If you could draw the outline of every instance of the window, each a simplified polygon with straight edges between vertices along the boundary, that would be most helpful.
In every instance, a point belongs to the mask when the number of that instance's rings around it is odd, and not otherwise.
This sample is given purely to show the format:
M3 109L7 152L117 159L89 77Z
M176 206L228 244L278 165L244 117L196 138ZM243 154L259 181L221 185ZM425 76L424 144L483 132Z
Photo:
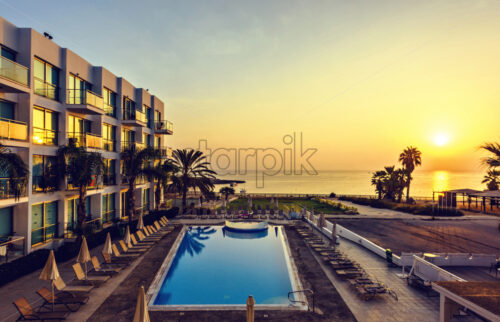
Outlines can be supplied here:
M116 151L116 127L105 123L103 125L103 144L104 150L113 152Z
M102 223L108 223L112 222L115 217L115 194L111 193L109 194L104 194L102 197Z
M135 131L130 130L125 128L123 128L121 134L121 143L122 151L132 146L132 145L135 141Z
M161 144L161 138L157 136L155 136L155 140L154 147L158 149L160 148Z
M13 235L13 207L7 207L5 208L1 208L0 211L0 239L3 239Z
M127 208L128 210L127 200L126 195L127 197L127 191L124 191L120 193L121 200L120 201L120 214L121 218L127 217L128 215L128 213Z
M135 119L135 102L127 98L124 98L123 114L123 118L124 120Z
M142 208L143 213L145 213L149 212L150 208L150 188L146 188L148 189L143 189L143 193Z
M67 212L65 232L66 237L72 236L77 226L78 218L78 211L79 199L77 198L67 200ZM91 197L87 196L85 199L85 210L86 216L85 214L86 221L92 220L91 211Z
M55 100L59 100L59 76L58 69L46 62L35 57L34 64L34 93L38 95L43 96Z
M67 98L68 104L85 104L85 95L87 90L91 90L91 84L87 83L82 79L70 73L69 77L68 90L68 96Z
M13 120L15 119L14 116L15 104L7 101L1 100L0 101L0 118L9 119L9 120Z
M144 133L142 134L143 138L142 139L142 143L146 146L150 147L151 145L151 135L147 134L148 133Z
M0 46L0 55L3 57L15 62L16 60L16 53L13 51L3 46Z
M103 184L106 185L115 185L116 183L116 160L114 159L105 159L104 161L105 165L103 179Z
M33 192L41 192L54 191L57 186L57 182L56 177L54 174L54 168L56 164L56 157L52 156L38 155L33 155L32 180L33 183L32 188Z
M146 105L143 105L143 111L145 112L147 121L147 126L151 129L154 123L152 111L152 109Z
M58 114L52 111L39 107L35 107L33 110L33 142L38 144L57 145L58 139Z
M159 111L155 110L154 113L154 121L156 122L160 122L161 120L161 113Z
M85 133L90 133L91 122L82 118L70 115L68 117L68 138L74 139L76 146L85 146Z
M49 241L56 237L57 233L57 213L58 201L53 201L55 202L43 203L32 205L32 226L31 241L31 245L35 245L40 243L44 243Z
M114 117L116 117L116 93L115 93L110 90L106 88L103 88L103 94L104 108L105 114Z

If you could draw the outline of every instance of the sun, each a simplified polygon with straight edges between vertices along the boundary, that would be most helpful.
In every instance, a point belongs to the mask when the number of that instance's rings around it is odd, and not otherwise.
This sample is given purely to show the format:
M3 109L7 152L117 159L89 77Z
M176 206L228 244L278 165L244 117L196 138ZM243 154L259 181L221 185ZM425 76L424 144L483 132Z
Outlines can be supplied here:
M447 134L443 133L438 133L433 137L433 141L435 145L440 146L444 146L449 143L449 137Z

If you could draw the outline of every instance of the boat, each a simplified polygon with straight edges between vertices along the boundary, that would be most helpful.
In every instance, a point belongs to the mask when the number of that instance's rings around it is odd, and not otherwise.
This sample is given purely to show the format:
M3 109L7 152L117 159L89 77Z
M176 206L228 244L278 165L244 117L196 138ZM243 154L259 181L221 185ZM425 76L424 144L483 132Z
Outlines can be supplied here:
M257 231L267 230L268 228L268 223L267 221L261 222L233 222L225 220L225 228L229 230L238 231L244 231L248 232Z

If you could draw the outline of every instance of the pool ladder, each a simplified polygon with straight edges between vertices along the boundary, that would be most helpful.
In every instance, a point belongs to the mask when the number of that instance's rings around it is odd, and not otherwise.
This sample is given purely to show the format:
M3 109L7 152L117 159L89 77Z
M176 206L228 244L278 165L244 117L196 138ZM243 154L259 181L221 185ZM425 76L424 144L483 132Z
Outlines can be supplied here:
M309 302L304 301L294 300L290 298L290 295L296 293L310 293L308 294L312 295L312 311L313 313L315 308L314 303L314 291L310 289L303 289L305 290L290 291L288 294L288 300L292 303L299 303L307 305L308 312L310 307L308 303Z

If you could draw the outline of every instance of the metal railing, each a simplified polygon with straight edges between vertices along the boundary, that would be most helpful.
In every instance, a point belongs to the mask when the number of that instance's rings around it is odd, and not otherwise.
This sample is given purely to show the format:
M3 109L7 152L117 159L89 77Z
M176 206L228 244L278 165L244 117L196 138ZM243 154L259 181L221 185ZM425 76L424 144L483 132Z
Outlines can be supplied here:
M87 190L101 189L103 185L102 179L103 181L103 176L101 175L92 175L93 179L90 185L87 186ZM68 177L67 182L66 190L75 190L79 188L71 183L71 177Z
M67 96L66 103L72 105L77 105L84 104L93 106L100 109L104 111L104 107L103 98L97 94L89 90L77 89L68 89L67 92Z
M103 184L106 186L116 185L116 175L114 174L104 174L103 177Z
M160 132L165 132L169 134L173 134L173 123L167 120L161 120L155 122L155 131Z
M172 157L172 155L173 149L169 147L164 147L166 148L156 148L159 152L161 157L168 157L168 158Z
M28 86L28 73L29 69L26 67L8 59L4 57L0 56L0 76L11 80L15 82L23 85Z
M146 146L145 144L137 142L129 141L122 141L121 144L121 151L123 151L125 150L133 147L134 148L137 150L141 150L145 148Z
M45 82L46 81L36 78L34 78L34 93L40 96L46 97L50 99L57 100L59 100L59 87L53 84Z
M114 117L116 117L116 106L112 106L107 104L108 103L103 103L103 109L105 114Z
M102 140L103 144L103 149L106 151L115 152L116 150L116 141L114 140L108 139L104 139Z
M86 147L87 148L102 149L103 143L102 137L101 136L90 133L71 132L67 132L69 140L70 139L74 139L76 144L76 146Z
M50 225L35 229L32 229L31 234L31 244L32 246L40 244L45 243L53 239L57 236L57 224L54 224Z
M108 223L112 223L115 218L116 214L116 210L110 210L106 212L103 212L102 215L102 223L103 225Z
M123 120L126 120L139 121L147 124L147 118L145 113L141 111L137 110L125 110L124 108L123 113Z
M314 292L314 291L310 289L306 289L302 290L290 291L288 294L288 300L292 303L300 303L306 305L307 305L308 312L310 308L308 303L305 301L295 300L290 298L290 295L297 293L309 293L312 297L312 311L313 313L315 309Z
M0 257L5 257L5 262L6 264L9 260L13 260L18 258L24 256L25 242L25 238L22 236L10 236L6 238L1 238L0 243Z
M57 179L55 175L49 175L51 176L45 175L33 175L32 178L32 191L35 192L48 192L55 191L57 187Z
M11 186L11 182L10 178L0 178L0 199L8 199L15 198L15 195L13 194L13 190ZM27 196L27 191L25 186L21 193L20 197L21 196Z
M58 135L57 131L48 129L36 128L35 126L33 129L33 143L37 144L52 145L57 145L58 143Z
M0 138L11 140L15 140L26 141L28 136L28 130L27 123L8 119L0 118Z

